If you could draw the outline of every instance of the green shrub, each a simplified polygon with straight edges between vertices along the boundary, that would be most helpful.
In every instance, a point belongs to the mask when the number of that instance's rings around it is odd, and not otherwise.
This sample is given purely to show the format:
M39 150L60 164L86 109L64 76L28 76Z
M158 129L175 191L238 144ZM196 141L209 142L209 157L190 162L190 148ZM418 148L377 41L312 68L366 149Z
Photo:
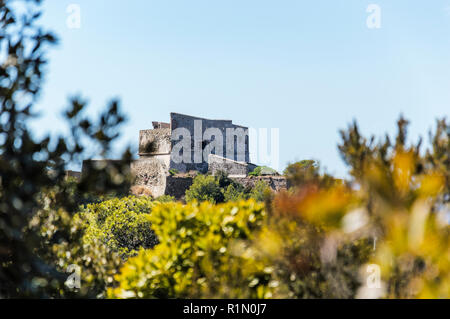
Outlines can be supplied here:
M265 166L257 166L253 171L248 174L250 176L254 176L271 175L279 175L277 171L269 167Z
M246 194L244 192L244 187L239 184L237 185L231 184L225 189L224 194L224 201L226 202L230 202L242 200L247 198Z
M209 201L213 203L218 203L236 201L250 199L254 199L258 201L264 201L270 192L270 189L267 183L263 181L257 181L253 187L245 187L229 178L225 173L220 173L216 176L206 175L198 175L195 179L189 190L186 191L186 201L191 202L195 200L200 202L205 201Z
M268 216L264 209L264 205L253 200L214 204L208 202L187 204L175 203L161 204L154 208L149 218L161 243L152 250L141 250L137 256L128 259L115 279L118 285L107 289L108 298L347 298L354 297L359 284L358 279L358 270L367 261L372 249L371 241L364 239L337 246L335 261L323 261L322 248L327 234L325 230L309 223L305 219L284 213L281 207L276 206L273 215ZM317 198L321 201L328 198ZM315 207L318 203L310 203Z
M179 172L179 170L175 169L170 169L169 172L170 175L173 176L178 174Z
M312 183L317 183L323 186L329 186L335 183L340 183L341 181L336 179L329 175L325 173L321 173L320 163L314 160L302 160L288 165L283 174L287 179L289 184L294 187L300 187Z
M253 171L248 174L250 176L260 176L261 174L262 167L258 166L259 167L256 167Z
M186 202L199 201L208 201L212 203L222 203L224 200L224 196L222 188L220 186L219 181L216 177L209 175L199 175L194 178L193 183L190 188L186 191Z
M161 243L152 250L140 251L138 256L129 259L115 278L119 283L117 288L108 289L108 298L188 298L220 297L227 298L257 298L268 296L271 268L253 258L252 254L241 253L240 250L245 250L243 243L250 240L262 224L265 216L264 205L253 201L242 201L237 203L230 203L215 205L208 202L187 204L169 203L156 206L148 217L152 224Z
M244 188L241 184L235 183L228 186L225 191L224 196L225 202L237 201L242 200L253 199L259 202L264 202L272 192L268 184L264 180L259 180L252 187L248 187Z
M103 297L107 287L114 284L114 278L123 262L119 255L98 239L94 238L88 244L83 242L83 237L85 233L87 222L84 216L78 214L74 217L67 211L63 209L54 209L56 200L63 189L49 189L40 194L39 200L42 204L42 208L32 218L25 233L35 233L40 244L37 250L38 255L50 264L54 265L59 274L52 273L54 280L50 282L50 286L54 285L56 279L61 281L61 285L57 286L58 293L52 296L56 298L94 298ZM80 281L80 289L72 290L63 283L69 276L68 270L70 265L75 265L81 268ZM76 197L75 193L72 188L71 180L67 180L67 192L72 192L72 197Z
M255 183L255 185L249 190L248 197L249 198L250 198L260 202L264 201L271 193L271 189L268 184L264 181L260 180Z
M124 198L116 198L96 204L89 204L80 214L86 221L86 233L83 240L87 244L91 243L95 240L99 240L104 243L111 249L118 252L123 258L137 254L137 251L142 248L152 248L158 241L152 229L148 217L155 204L152 200L146 197L137 197L131 196Z
M163 195L157 198L156 199L157 202L162 203L173 202L175 201L175 197L168 195Z
M69 275L68 271L70 265L77 265L81 271L80 275L80 289L72 290L65 286L59 297L90 298L104 298L107 287L115 286L114 277L118 272L121 266L124 262L120 255L98 239L93 237L88 243L84 243L82 238L85 227L82 221L75 218L70 222L70 230L68 240L49 245L51 253L52 260L58 265L58 269L63 273L66 279Z

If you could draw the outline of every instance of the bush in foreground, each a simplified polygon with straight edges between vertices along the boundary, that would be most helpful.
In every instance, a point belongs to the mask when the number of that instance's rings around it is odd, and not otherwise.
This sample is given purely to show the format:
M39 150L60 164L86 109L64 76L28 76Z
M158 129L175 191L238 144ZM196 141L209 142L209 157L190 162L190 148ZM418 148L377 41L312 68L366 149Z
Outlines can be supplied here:
M151 227L151 223L148 218L156 202L147 197L138 197L130 196L125 198L116 198L95 204L90 204L78 214L86 222L86 232L83 238L83 243L90 244L97 239L107 245L111 250L115 251L124 257L136 255L140 248L147 249L151 248L159 242Z
M121 270L121 274L116 277L119 287L108 289L108 297L115 298L177 298L214 297L264 297L269 289L270 269L265 269L265 264L256 262L252 257L240 253L240 248L234 244L251 240L260 226L265 215L263 205L252 201L242 201L244 202L215 205L209 202L187 204L175 203L161 204L153 208L152 214L148 216L161 243L152 250L143 250L135 257L130 258Z

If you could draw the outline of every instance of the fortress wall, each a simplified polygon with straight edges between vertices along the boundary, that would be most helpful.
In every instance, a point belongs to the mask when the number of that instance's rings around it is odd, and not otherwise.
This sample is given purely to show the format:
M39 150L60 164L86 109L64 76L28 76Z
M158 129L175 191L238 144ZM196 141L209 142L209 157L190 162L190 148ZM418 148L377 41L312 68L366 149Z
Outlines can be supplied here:
M171 113L172 147L182 139L177 139L173 131L180 128L186 129L189 133L191 140L191 159L189 163L178 163L172 159L170 166L177 169L181 172L187 172L192 170L204 173L208 172L208 158L203 158L195 164L194 150L204 150L207 145L216 140L215 135L209 138L205 135L205 131L209 129L217 129L220 131L223 145L221 155L219 150L213 149L211 153L220 155L235 161L249 162L249 147L248 128L243 126L235 125L229 120L212 120L196 117L175 113ZM231 136L226 136L229 132L227 129L233 129L233 133L237 129L243 133L241 139ZM231 152L227 152L227 137L233 140L232 145L229 145ZM195 132L195 122L201 123L201 132ZM238 146L238 141L241 142L241 147Z
M272 190L278 192L286 189L290 186L285 176L248 176L246 177L229 177L231 178L235 181L241 184L245 187L252 187L256 184L255 183L261 180L266 182Z
M127 164L134 178L133 185L148 192L155 198L165 194L174 196L178 199L184 197L185 191L192 185L192 177L182 176L170 176L169 169L173 168L182 173L193 171L216 174L220 171L224 171L232 178L245 186L252 186L259 180L265 180L273 190L277 191L288 187L286 178L277 176L250 177L246 175L257 167L249 162L249 147L248 128L234 124L229 120L212 120L175 113L171 113L171 123L153 122L154 129L139 131L139 152L140 158ZM177 163L174 159L174 146L179 146L180 138L176 139L174 131L183 127L188 139L184 145L190 154L190 160L185 163ZM102 166L106 168L120 165L119 161L86 161L83 165L83 174L89 174L90 166ZM223 138L220 149L211 149L209 154L203 154L205 149L209 150L211 145L215 144L219 139ZM218 139L213 133L210 137L205 133L209 129L216 129L220 134ZM200 158L194 154L194 150L200 151ZM240 132L240 138L232 135Z
M157 128L159 129L141 130L139 133L139 155L142 157L165 154L170 154L171 150L171 128Z
M164 195L166 186L166 178L169 174L170 155L169 154L165 155L159 155L146 158L141 158L132 162L131 165L131 173L133 174L134 180L133 185L139 186L143 186L148 189L153 197L158 197Z
M217 175L220 171L225 172L229 175L239 176L243 176L243 177L247 176L250 171L250 168L247 162L240 162L221 157L213 154L208 155L208 171L213 175Z

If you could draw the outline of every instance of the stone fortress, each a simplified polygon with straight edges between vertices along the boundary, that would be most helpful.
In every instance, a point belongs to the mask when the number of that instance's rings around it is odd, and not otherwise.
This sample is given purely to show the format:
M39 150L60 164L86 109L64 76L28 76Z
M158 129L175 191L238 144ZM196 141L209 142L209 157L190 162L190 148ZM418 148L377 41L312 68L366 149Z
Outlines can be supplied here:
M264 180L272 189L277 191L287 187L286 179L278 174L258 176L248 176L257 166L250 163L248 127L233 124L231 120L213 120L176 113L170 113L170 123L160 122L152 122L154 129L140 130L139 135L139 158L131 162L131 172L134 177L134 188L145 189L147 194L157 197L164 195L171 195L178 199L182 198L187 190L192 184L193 179L197 173L215 175L220 172L224 172L231 178L247 187L253 185L259 180ZM83 164L83 174L88 164L86 160Z

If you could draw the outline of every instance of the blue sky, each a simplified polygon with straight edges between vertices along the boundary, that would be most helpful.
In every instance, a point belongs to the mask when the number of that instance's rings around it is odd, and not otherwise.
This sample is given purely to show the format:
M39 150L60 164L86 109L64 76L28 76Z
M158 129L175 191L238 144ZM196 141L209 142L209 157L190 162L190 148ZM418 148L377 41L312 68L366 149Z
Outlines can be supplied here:
M136 147L139 129L151 128L152 120L168 121L170 111L217 119L232 119L235 123L257 128L280 128L280 170L289 162L302 159L318 159L329 172L344 176L346 169L337 152L338 130L347 126L353 119L357 119L364 133L380 136L387 132L394 133L396 121L401 113L411 120L411 139L415 140L418 135L427 136L436 118L450 115L450 8L450 0L417 1L405 0L332 0L289 1L285 0L129 0L45 0L42 23L60 36L60 45L51 51L47 77L38 110L42 111L42 116L35 124L35 133L56 132L64 127L60 114L69 96L79 93L90 100L90 114L97 114L111 97L119 97L129 120L122 130L123 136L120 145L131 143ZM73 2L81 7L81 29L68 29L66 7ZM366 24L367 8L373 2L381 7L381 29L369 29Z

